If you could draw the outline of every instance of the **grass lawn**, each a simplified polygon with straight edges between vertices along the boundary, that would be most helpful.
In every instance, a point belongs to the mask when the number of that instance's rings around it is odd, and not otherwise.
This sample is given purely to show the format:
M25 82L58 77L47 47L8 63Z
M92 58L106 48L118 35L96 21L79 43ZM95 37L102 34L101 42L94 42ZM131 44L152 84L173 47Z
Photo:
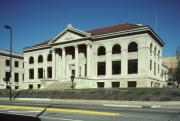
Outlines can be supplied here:
M40 90L23 90L19 91L19 96L17 97L26 98L43 98L62 99L79 99L98 100L121 100L126 101L124 100L131 101L180 101L180 89L175 89L177 88L172 89L162 88L112 88L108 89L74 89L54 91ZM9 95L9 91L7 90L0 90L0 97L8 97ZM18 92L13 91L13 95Z

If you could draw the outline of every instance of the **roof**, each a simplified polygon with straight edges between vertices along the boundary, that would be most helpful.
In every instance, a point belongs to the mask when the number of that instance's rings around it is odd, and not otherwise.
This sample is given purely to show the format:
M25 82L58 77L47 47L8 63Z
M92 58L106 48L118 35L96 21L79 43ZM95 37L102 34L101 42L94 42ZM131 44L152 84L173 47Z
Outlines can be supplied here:
M10 51L6 50L0 49L0 54L1 56L5 56L10 57ZM21 54L16 52L12 52L12 57L16 58L23 59L23 55Z
M92 34L93 35L97 35L109 33L120 31L131 30L129 29L134 29L142 27L142 25L131 24L129 23L123 23L125 24L121 24L105 27L96 29L85 31Z
M125 31L136 29L140 29L146 27L149 29L151 36L159 40L156 40L159 44L163 46L164 44L164 43L159 37L150 27L141 25L142 24L136 24L126 23L122 23L124 24L120 24L109 26L104 27L91 30L84 31L84 32L89 33L90 33L91 38L92 37L97 35L101 35L111 33ZM37 47L45 45L48 45L49 42L53 40L51 38L50 40L44 41L38 44L34 45L33 46L24 48L24 49L28 48Z
M101 28L93 29L94 30L90 30L84 31L88 33L89 33L94 36L97 35L109 33L115 32L128 30L133 29L139 28L143 26L134 24L127 23L123 23L125 24L119 24L111 26L109 26ZM52 39L48 40L47 40L32 46L30 47L26 47L29 48L37 46L44 45L48 44L51 40Z

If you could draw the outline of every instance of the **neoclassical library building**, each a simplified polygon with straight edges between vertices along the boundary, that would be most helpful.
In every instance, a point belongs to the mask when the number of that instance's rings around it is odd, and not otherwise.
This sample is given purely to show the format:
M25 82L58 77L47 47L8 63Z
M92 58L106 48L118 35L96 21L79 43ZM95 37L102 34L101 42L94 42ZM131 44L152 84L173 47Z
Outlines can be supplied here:
M113 88L142 87L163 87L167 79L167 68L162 65L162 50L164 43L161 39L149 26L145 26L140 24L135 24L126 23L122 24L104 27L86 31L84 31L74 27L69 23L66 28L55 37L49 40L30 47L24 48L24 74L25 78L24 83L24 88L29 89L57 89L70 88L72 84L74 84L74 88L78 89L87 88ZM72 82L72 77L73 79L73 83Z

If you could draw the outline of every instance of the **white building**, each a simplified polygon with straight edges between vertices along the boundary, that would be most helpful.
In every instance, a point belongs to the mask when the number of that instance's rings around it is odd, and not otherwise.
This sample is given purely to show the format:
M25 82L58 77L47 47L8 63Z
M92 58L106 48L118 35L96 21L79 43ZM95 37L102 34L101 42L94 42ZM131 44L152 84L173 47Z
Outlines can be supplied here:
M162 58L162 47L164 46L164 42L160 38L149 26L146 26L126 23L124 24L116 25L87 31L83 31L73 27L72 25L68 25L62 32L52 39L31 47L24 48L25 79L25 88L32 88L34 89L48 87L58 88L62 88L61 85L71 85L71 75L74 73L75 77L74 81L76 84L75 88L92 88L105 87L103 88L116 87L124 88L127 87L161 87L166 79L162 78L161 70L168 71L162 65L161 56Z
M9 85L5 82L10 81L12 89L22 89L23 87L24 70L23 69L23 56L21 54L15 53L13 51L12 56L12 79L10 79L10 53L9 51L1 50L0 51L0 89L4 89L8 88Z

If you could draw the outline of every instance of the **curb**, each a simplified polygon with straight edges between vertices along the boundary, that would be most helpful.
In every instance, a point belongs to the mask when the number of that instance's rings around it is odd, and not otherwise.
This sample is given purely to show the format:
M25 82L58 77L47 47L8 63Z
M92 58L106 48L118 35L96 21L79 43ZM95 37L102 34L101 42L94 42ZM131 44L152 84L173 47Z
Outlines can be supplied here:
M48 104L59 104L76 105L96 105L113 107L132 108L168 108L176 108L180 109L180 101L126 101L108 100L87 100L69 99L56 99L38 98L18 98L15 100L10 101L10 102L14 103L18 102L31 103L37 104L41 103ZM0 98L0 101L4 101L8 103L9 101L9 98Z

